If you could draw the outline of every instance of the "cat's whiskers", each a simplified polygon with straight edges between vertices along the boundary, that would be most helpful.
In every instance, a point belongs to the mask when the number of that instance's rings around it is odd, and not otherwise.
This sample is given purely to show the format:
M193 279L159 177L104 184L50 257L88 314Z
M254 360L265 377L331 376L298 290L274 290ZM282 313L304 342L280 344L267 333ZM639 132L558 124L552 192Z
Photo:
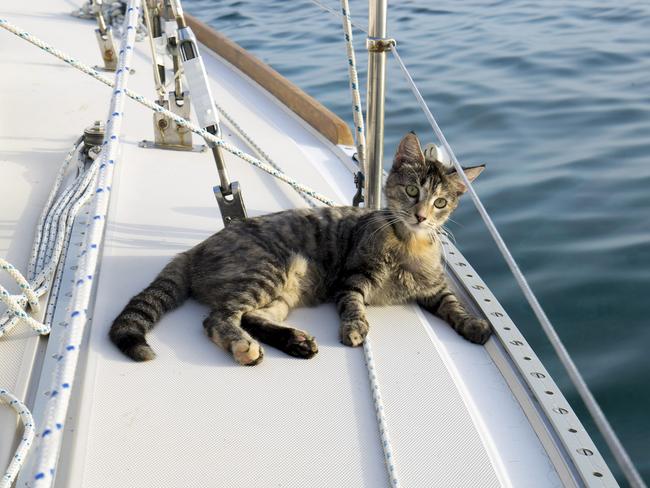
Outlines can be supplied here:
M373 239L377 233L389 226L390 226L398 222L402 221L402 218L399 216L389 220L382 225L371 233L369 237L371 239Z
M359 226L359 230L365 230L369 225L374 224L381 222L385 222L385 218L388 216L390 217L394 217L393 211L388 209L381 209L383 210L378 210L376 214L372 215L368 218L366 222Z
M453 218L447 217L447 220L461 227L463 227L463 224L461 224L452 219Z

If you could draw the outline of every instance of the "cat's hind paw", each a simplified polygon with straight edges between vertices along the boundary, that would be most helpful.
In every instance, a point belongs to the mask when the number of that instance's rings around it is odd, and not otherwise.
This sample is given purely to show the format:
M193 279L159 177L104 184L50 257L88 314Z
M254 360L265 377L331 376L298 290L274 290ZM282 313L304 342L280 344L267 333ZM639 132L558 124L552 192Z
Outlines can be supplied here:
M245 339L241 339L233 342L231 345L231 351L234 358L240 365L251 366L258 364L262 361L264 354L263 349L258 342Z
M312 358L318 351L318 347L314 337L310 336L304 332L295 330L288 342L284 351L288 354L295 357L307 359Z

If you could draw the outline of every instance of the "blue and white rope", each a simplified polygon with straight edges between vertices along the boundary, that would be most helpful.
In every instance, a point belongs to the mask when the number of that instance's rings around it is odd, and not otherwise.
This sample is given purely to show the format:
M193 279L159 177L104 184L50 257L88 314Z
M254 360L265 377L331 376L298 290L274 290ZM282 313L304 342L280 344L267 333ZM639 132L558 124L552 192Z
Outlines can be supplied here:
M348 0L341 0L341 18L347 50L349 79L352 98L353 119L355 126L355 138L357 146L357 158L363 173L367 174L365 146L365 133L363 113L361 107L361 103L355 55L353 43L352 24ZM370 338L366 337L363 347L378 425L387 471L392 488L399 488L399 483L397 469L394 459L384 411L384 404L381 397L379 384L376 375L375 363Z
M82 141L80 137L70 150L58 172L37 226L37 232L28 268L29 281L12 265L0 257L0 268L8 273L16 282L21 290L21 294L12 296L0 285L0 298L9 308L0 322L0 337L7 333L16 325L22 321L40 334L50 333L51 326L46 319L41 323L28 315L25 309L29 304L31 312L38 313L40 309L39 299L50 287L53 275L68 239L74 218L83 204L87 201L96 169L83 170L83 164L78 168L79 174L71 184L57 197L62 183L69 169L72 160ZM0 483L0 488L10 486L22 466L34 436L34 422L28 409L9 391L0 389L0 400L14 407L21 417L25 426L23 437L8 469ZM53 299L47 308L54 307Z
M118 65L115 75L115 88L111 100L105 138L98 163L98 179L91 207L92 219L88 225L84 245L75 278L76 285L70 303L70 315L59 352L60 359L56 364L49 390L49 398L45 408L43 424L39 431L39 443L33 471L34 487L39 488L51 486L53 482L72 388L79 357L79 350L88 318L86 314L89 305L94 276L97 268L100 248L104 233L114 167L118 159L120 130L124 113L123 108L126 97L125 89L130 72L130 66L136 34L136 29L140 8L140 0L130 0L126 12L124 33L121 42Z
M345 37L348 60L349 81L352 98L352 107L353 119L355 127L355 139L357 147L357 158L361 169L364 174L367 174L365 145L366 147L365 136L364 119L361 104L359 85L353 41L352 26L349 7L348 0L341 0L342 23Z
M268 164L245 153L235 146L217 137L174 113L147 99L143 96L125 88L123 94L136 101L205 139L211 142L280 180L288 184L297 190L328 205L334 205L333 200L302 184ZM0 27L37 46L47 52L85 73L100 81L108 86L115 87L114 82L103 76L96 70L87 65L82 63L7 21L6 19L0 18Z
M0 479L0 488L10 488L14 481L34 440L35 432L34 420L31 413L23 403L11 393L5 389L0 388L0 404L4 403L14 409L20 418L24 428L21 440L4 475Z

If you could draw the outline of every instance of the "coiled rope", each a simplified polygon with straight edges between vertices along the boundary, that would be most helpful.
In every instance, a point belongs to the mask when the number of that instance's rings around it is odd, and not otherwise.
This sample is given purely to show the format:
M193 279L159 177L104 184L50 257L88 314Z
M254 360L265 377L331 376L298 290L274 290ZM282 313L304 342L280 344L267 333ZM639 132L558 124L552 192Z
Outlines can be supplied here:
M94 172L91 167L87 172L80 168L78 177L58 196L62 182L70 168L70 164L81 142L80 138L75 143L67 155L56 177L37 227L37 232L28 267L28 280L8 262L0 257L0 268L9 274L16 282L21 290L21 295L9 295L6 289L0 286L0 299L7 305L8 310L0 321L0 338L20 322L24 322L40 334L47 334L50 330L50 324L36 321L27 314L24 310L28 305L32 312L38 313L40 309L38 299L50 288L56 267L64 249L72 222L78 210L90 197L89 192Z

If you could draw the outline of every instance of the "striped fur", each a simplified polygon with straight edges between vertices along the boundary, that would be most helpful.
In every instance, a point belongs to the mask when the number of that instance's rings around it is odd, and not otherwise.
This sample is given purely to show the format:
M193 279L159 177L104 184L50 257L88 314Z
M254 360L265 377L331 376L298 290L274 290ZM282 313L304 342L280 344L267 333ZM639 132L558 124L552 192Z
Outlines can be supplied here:
M416 136L409 133L400 144L386 186L387 208L379 211L350 207L303 209L291 210L235 222L174 259L145 290L133 297L113 323L109 336L119 349L132 359L142 361L156 357L144 338L162 315L191 297L212 308L203 325L209 338L232 355L239 364L252 365L261 362L264 352L258 340L296 357L309 358L318 352L315 340L306 332L289 327L283 323L292 308L333 301L341 318L340 340L348 346L360 346L369 329L365 311L366 305L400 303L416 300L425 308L450 323L457 332L472 342L484 343L491 333L487 322L469 315L446 284L437 234L465 190L457 175L435 161L425 161ZM479 167L466 170L472 180L484 168Z

